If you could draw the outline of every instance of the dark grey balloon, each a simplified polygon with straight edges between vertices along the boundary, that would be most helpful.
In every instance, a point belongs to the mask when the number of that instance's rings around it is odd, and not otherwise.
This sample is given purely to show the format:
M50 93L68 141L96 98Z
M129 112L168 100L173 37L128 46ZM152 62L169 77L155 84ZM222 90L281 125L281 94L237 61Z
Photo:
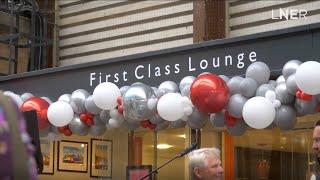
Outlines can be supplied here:
M238 76L234 76L236 77L232 77L228 82L227 85L229 88L230 94L232 94L230 95L235 94L240 92L240 85L241 81L245 78Z
M190 128L195 129L199 129L203 127L207 121L209 117L208 116L208 115L198 111L199 110L195 109L194 110L190 116L189 116L187 121L186 121Z
M249 78L245 78L241 81L239 89L240 90L240 94L248 98L255 96L255 92L256 92L258 85L257 87L257 82L253 79Z
M93 119L94 125L101 125L105 126L107 124L105 122L101 120L100 115L95 115Z
M256 81L258 85L264 84L268 82L270 77L270 70L267 64L263 63L265 62L255 62L249 65L246 71L246 76L247 78L251 78L255 80Z
M86 90L82 89L78 89L74 91L71 95L71 99L70 104L72 107L75 113L79 114L85 112L86 110L85 105L85 101L89 96L90 95Z
M297 113L297 117L298 116L300 117L308 114L312 114L316 112L317 110L317 103L318 105L316 98L313 97L311 101L306 101L296 98L295 103L294 105Z
M239 94L235 94L231 96L227 105L227 108L226 108L230 115L237 118L242 118L242 112L244 104L246 103L248 99L245 97Z
M140 127L140 123L138 122L125 120L123 123L123 126L127 128L128 130L133 131L139 128Z
M279 109L276 111L276 115L274 121L275 125L279 127L282 130L289 130L294 128L296 124L297 120L296 113L295 109L291 106L287 105L281 105Z
M265 97L265 93L269 90L274 91L275 89L275 87L273 85L269 84L263 84L259 86L256 91L256 96L260 96Z
M224 75L219 75L219 77L223 79L225 82L225 83L229 83L227 82L231 79L230 78Z
M225 126L225 117L224 113L225 115L224 111L220 111L222 112L215 113L210 115L210 123L211 123L213 127L221 128Z
M93 100L93 96L91 94L85 101L85 107L87 111L93 114L101 114L99 113L103 110L98 107L96 105Z
M106 130L106 126L104 125L94 125L90 127L89 132L92 136L100 136L104 134Z
M295 96L297 90L297 86L295 78L295 74L293 74L289 76L286 81L286 86L289 93Z
M170 126L173 128L178 128L185 127L186 123L186 121L180 120L176 120L178 121L174 121L170 122Z
M294 96L288 92L287 87L285 83L281 83L283 84L280 84L275 88L276 98L277 99L283 104L289 104L293 102L294 100Z
M69 128L72 132L73 133L78 135L83 136L87 135L89 130L88 126L83 122L80 119L78 115L74 115L74 117L71 122L70 122L68 126L69 126Z
M159 124L163 123L165 120L161 118L158 114L156 114L149 119L149 120L151 123L156 125Z
M283 67L282 72L283 77L286 79L291 75L295 73L297 69L302 63L301 61L297 60L292 60L288 61Z
M48 126L47 127L41 130L39 130L39 136L42 137L46 137L49 135L47 134L51 132L51 128L52 127Z
M109 110L103 110L101 111L99 117L100 115L100 120L105 124L107 124L110 118L111 118L110 115L110 114Z
M165 129L169 126L169 122L167 121L165 121L157 125L156 126L155 131L159 131Z
M246 132L247 126L243 119L238 119L234 126L230 127L227 127L227 130L230 135L235 136L240 136L244 134Z

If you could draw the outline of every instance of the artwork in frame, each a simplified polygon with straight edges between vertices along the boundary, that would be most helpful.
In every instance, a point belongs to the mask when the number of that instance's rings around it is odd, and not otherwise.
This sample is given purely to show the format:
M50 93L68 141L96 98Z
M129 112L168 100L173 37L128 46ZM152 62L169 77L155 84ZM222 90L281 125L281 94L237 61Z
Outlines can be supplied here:
M86 142L66 141L60 141L58 147L58 170L61 171L66 171L81 172L86 173L88 170L88 143Z
M40 139L40 144L43 161L43 170L41 174L49 174L53 175L54 173L54 146L55 142L54 141L50 141L46 139Z
M151 173L152 169L152 165L141 165L139 166L127 166L126 171L126 180L139 180L144 177ZM151 175L147 177L146 176L145 180L152 180L152 175Z
M108 140L92 139L91 140L91 161L90 176L93 177L106 177L111 178L112 176L112 141Z

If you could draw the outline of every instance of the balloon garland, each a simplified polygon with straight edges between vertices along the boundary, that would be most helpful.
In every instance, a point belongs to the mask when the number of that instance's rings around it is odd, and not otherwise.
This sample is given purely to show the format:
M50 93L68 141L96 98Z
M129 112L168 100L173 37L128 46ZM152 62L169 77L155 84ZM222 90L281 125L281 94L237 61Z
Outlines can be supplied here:
M302 116L320 111L320 63L315 61L308 61L303 63L297 60L290 60L282 67L282 75L275 80L270 80L270 69L264 62L255 62L248 66L244 77L236 76L230 79L226 76L209 73L202 73L198 77L188 76L184 77L178 85L172 81L164 81L157 87L151 87L142 83L137 83L119 88L111 82L105 82L98 85L94 90L92 95L84 89L78 89L70 94L62 94L55 103L46 97L37 97L29 93L25 93L20 96L10 91L4 91L5 95L13 99L20 107L22 111L36 110L39 122L38 127L42 136L47 136L51 139L58 138L54 134L63 134L67 136L74 134L82 136L89 134L96 136L101 135L108 129L112 129L123 126L130 130L135 130L140 127L158 131L168 127L177 128L187 125L191 128L198 129L203 127L208 119L215 128L226 128L231 135L238 136L243 134L247 128L262 129L276 126L283 130L288 130L294 128L298 116Z

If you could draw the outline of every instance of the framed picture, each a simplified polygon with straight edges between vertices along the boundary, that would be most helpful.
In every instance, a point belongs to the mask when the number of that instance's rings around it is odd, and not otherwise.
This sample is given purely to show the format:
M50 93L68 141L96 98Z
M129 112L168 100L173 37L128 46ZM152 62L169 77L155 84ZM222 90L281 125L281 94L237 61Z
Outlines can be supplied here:
M112 141L108 140L91 139L91 161L90 176L93 177L107 177L111 178L112 176Z
M60 141L58 147L58 170L61 171L66 171L81 172L86 173L88 170L88 143L86 142L65 141L64 141Z
M126 173L126 180L139 180L150 173L151 173L152 169L152 165L142 165L140 166L127 166ZM149 175L151 176L145 178L145 180L152 180L152 175Z
M40 144L42 156L43 162L43 170L41 174L49 174L53 175L54 173L54 152L55 142L48 141L47 139L40 139Z

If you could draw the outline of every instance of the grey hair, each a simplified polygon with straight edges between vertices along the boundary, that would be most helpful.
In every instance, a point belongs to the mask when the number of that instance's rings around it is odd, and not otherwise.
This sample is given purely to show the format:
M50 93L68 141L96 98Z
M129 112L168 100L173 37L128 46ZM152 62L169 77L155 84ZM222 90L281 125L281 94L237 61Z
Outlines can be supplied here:
M204 167L208 164L207 163L206 159L209 157L214 156L220 159L220 150L214 147L210 148L203 148L195 150L189 153L188 157L189 159L189 168L191 172L193 178L194 174L193 169L196 167Z

